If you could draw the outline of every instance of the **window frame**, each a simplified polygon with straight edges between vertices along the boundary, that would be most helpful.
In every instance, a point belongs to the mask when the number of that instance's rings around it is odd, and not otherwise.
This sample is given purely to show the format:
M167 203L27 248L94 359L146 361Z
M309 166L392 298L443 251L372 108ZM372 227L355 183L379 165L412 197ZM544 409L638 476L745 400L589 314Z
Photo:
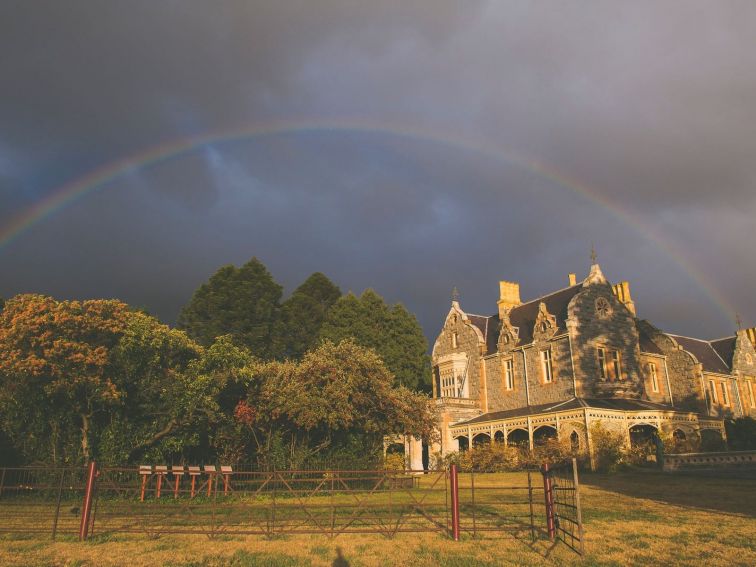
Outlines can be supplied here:
M716 383L713 379L709 379L708 382L709 390L709 394L713 403L719 404L719 401L716 388Z
M514 372L514 363L513 358L507 358L503 360L503 376L504 390L508 392L514 391L515 387Z
M660 393L657 368L656 363L652 362L648 363L650 378L651 376L651 382L652 392L656 393Z
M607 349L602 346L597 346L597 355L599 374L599 378L605 382L608 378L608 370L606 362L607 360L606 353Z
M550 384L554 383L553 358L551 348L548 348L540 350L541 369L542 384Z
M727 385L726 381L720 381L719 386L720 384L720 388L722 395L722 405L726 406L730 406L729 400L729 396L727 392Z

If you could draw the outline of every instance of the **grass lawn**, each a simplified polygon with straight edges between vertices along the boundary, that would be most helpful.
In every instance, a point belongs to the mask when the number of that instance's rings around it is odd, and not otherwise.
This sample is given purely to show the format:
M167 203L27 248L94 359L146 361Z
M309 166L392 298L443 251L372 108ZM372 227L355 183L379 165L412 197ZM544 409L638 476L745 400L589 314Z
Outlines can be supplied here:
M213 540L203 536L164 535L157 539L132 534L100 535L85 543L79 543L67 535L52 543L47 536L0 535L0 565L37 566L90 565L169 566L340 566L373 566L396 565L464 567L510 565L704 565L711 566L756 565L756 479L698 476L674 476L642 471L608 475L584 474L581 480L587 555L581 558L562 544L554 546L544 539L532 544L527 533L494 535L454 542L438 534L424 533L415 534L401 533L391 540L379 535L344 534L333 539L311 535L281 536L271 539L260 536L227 536ZM497 481L522 484L522 474L496 474ZM336 562L339 552L346 563ZM544 513L540 505L536 513Z

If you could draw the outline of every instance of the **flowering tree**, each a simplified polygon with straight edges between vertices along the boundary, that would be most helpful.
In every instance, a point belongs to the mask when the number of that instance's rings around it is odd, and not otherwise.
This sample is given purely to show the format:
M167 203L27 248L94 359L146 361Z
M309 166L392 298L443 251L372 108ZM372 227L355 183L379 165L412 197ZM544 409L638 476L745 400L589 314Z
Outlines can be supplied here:
M57 301L50 297L39 295L21 295L7 301L0 316L0 379L2 383L0 402L3 412L3 426L17 437L28 434L43 444L46 436L51 436L54 461L66 426L78 427L81 454L86 461L91 457L91 420L97 414L120 403L124 392L111 371L109 355L124 330L129 311L127 305L114 300L70 301Z

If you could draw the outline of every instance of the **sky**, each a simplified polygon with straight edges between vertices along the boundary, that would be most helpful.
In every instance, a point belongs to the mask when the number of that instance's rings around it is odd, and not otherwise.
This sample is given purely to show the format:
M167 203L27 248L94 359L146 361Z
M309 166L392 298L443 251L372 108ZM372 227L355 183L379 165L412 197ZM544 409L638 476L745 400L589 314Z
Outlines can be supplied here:
M416 314L432 344L449 308L453 286L459 288L462 308L471 313L495 313L499 279L520 282L523 301L567 286L569 272L587 276L592 244L610 281L629 280L639 315L668 331L711 339L734 333L736 312L745 326L756 326L756 127L756 2L744 1L475 1L341 0L60 2L3 0L0 13L0 297L31 291L61 298L115 297L148 310L171 324L196 288L220 266L259 257L288 294L314 270L325 273L346 292L372 287L391 302L402 302Z

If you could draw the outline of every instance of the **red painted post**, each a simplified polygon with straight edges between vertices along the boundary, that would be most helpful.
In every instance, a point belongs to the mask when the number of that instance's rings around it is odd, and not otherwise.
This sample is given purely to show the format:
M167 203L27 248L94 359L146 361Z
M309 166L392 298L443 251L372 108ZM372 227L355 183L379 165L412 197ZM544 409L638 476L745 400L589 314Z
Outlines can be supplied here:
M86 540L88 535L93 498L97 473L96 461L91 461L88 466L87 479L81 515L81 519L79 536L79 540L82 541Z
M459 541L460 530L459 513L459 496L458 475L457 464L452 464L450 468L450 482L451 504L452 538L453 536L454 541Z
M551 475L549 473L549 467L548 463L543 463L541 471L543 475L547 526L548 533L550 540L554 541L555 535L554 508L554 503L552 483Z

